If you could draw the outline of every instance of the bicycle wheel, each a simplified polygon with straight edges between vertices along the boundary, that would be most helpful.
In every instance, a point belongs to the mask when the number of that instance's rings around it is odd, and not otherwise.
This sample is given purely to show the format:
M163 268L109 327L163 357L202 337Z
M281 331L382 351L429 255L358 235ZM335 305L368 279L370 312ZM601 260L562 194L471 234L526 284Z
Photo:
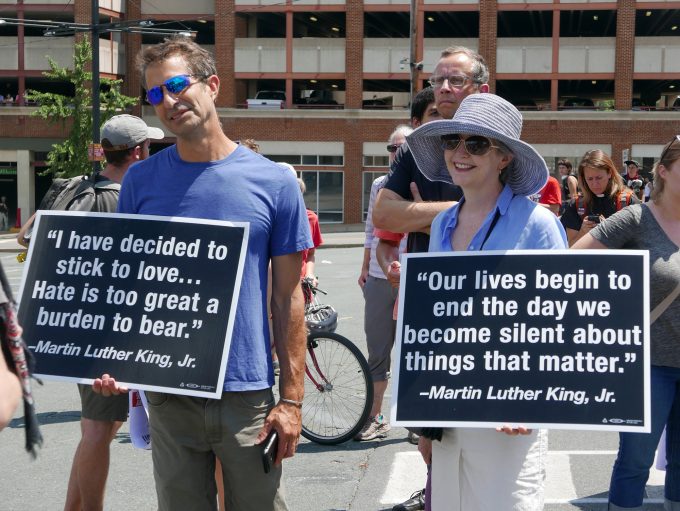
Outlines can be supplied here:
M335 333L314 332L308 335L306 361L305 394L302 410L302 436L317 443L331 445L342 443L357 434L367 420L373 400L373 385L365 357L353 343L344 337Z

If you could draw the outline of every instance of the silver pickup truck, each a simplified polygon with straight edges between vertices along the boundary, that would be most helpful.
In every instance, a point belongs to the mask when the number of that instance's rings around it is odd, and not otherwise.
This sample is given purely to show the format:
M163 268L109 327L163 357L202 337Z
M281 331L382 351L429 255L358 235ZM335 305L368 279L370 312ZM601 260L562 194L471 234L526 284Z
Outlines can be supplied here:
M285 108L286 97L285 96L285 92L281 91L258 91L254 99L247 99L247 109L265 109L269 110L276 109L281 109Z

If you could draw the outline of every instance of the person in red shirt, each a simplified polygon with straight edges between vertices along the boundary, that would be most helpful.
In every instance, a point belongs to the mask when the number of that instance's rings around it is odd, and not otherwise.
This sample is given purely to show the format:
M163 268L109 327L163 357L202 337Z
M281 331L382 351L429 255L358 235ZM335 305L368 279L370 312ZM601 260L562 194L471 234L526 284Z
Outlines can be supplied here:
M302 259L301 278L311 278L314 286L317 286L318 280L314 273L315 269L315 249L321 245L323 241L320 229L318 216L312 211L308 209L306 209L310 227L311 236L314 247L302 251ZM298 178L298 183L303 194L305 193L306 187L303 181Z
M561 187L556 178L550 176L544 188L537 194L531 197L536 202L550 210L558 217L562 202Z
M314 286L318 286L318 279L314 273L315 269L315 249L319 247L323 242L319 224L318 216L314 212L307 208L306 210L310 227L311 236L314 247L302 251L302 256L301 279L307 278L311 278ZM286 162L277 162L277 164L287 168L296 175L297 181L303 196L306 192L306 186L303 180L297 177L297 172L293 166Z

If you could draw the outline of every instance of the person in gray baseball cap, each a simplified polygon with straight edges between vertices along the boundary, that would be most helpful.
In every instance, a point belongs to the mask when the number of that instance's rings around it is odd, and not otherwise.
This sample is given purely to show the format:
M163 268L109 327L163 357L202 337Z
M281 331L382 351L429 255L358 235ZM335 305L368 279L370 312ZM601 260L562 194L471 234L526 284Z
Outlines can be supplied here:
M452 182L462 188L463 196L459 203L437 215L432 223L429 252L526 249L564 249L568 247L565 232L556 216L527 197L541 190L550 174L545 161L530 145L520 139L523 119L521 113L509 102L494 94L474 94L463 99L452 120L439 120L422 125L405 139L421 172L430 179ZM452 511L488 510L493 509L539 511L543 509L547 431L528 428L520 423L498 423L496 429L462 428L444 428L440 442L432 442L432 509Z
M104 149L110 151L119 151L132 149L137 146L141 146L145 142L150 139L163 139L165 135L162 129L154 127L149 127L141 118L127 114L115 115L102 126L101 133L101 142Z
M149 157L150 139L164 139L164 130L148 126L140 117L124 114L112 117L102 126L101 141L106 160L105 169L91 176L78 176L71 179L75 186L67 186L57 195L45 194L52 200L42 202L39 209L50 209L76 211L116 212L121 183L130 165ZM82 404L81 425L81 439L74 455L64 507L65 511L75 511L83 509L103 509L105 488L109 467L110 443L127 417L128 409L128 397L123 395L112 398L105 398L93 392L89 385L78 385ZM17 242L28 247L35 214L23 226L17 236Z
M64 510L103 509L106 482L109 468L110 443L127 417L128 409L128 397L123 395L108 399L94 393L90 385L78 385L81 398L82 411L81 418L81 439L74 455L68 486ZM158 140L165 138L162 129L147 126L141 118L126 114L114 116L102 126L101 141L106 159L106 167L94 176L94 191L97 199L89 211L115 212L122 180L131 165L148 157L151 138ZM65 209L82 210L88 206L75 201Z

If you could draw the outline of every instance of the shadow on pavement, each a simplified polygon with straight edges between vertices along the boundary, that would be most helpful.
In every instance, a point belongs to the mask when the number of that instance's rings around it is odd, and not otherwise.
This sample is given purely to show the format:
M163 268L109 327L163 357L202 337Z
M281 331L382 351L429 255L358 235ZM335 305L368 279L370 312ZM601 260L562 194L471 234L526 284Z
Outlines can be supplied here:
M81 418L81 412L77 410L72 411L54 412L43 412L37 414L38 421L41 426L44 425L75 422L79 422ZM8 426L10 428L22 428L26 425L22 416L21 418L13 419Z
M308 441L297 445L297 452L302 453L311 453L333 451L358 451L370 449L374 449L382 445L390 445L398 443L402 443L409 445L405 438L396 438L392 439L388 439L368 441L359 442L350 440L338 445L323 445ZM413 445L414 450L418 448Z

